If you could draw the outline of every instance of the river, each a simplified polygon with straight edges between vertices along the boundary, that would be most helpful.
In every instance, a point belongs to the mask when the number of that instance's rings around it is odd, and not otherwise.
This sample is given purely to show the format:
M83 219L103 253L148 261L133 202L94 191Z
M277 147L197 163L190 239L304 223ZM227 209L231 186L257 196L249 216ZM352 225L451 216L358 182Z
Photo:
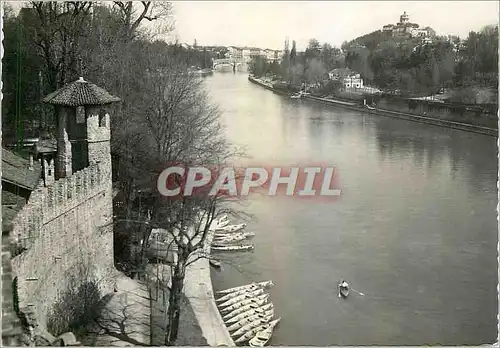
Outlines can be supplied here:
M227 135L232 142L245 147L253 162L285 164L325 161L338 169L342 196L335 203L282 197L252 196L242 207L254 216L246 230L256 232L254 252L220 254L225 267L222 272L212 271L215 290L271 279L276 285L269 290L276 314L282 319L273 336L271 345L473 345L495 342L497 334L497 222L496 218L498 165L496 139L488 136L366 114L282 97L249 82L245 73L217 73L205 79L208 92L221 109ZM342 278L365 296L352 291L347 300L337 298L337 284Z

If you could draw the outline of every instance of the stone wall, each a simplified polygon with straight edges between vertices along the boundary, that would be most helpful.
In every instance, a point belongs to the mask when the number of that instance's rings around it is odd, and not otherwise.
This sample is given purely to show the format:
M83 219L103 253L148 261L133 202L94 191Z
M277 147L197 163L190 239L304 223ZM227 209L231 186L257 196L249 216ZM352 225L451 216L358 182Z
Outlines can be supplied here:
M388 98L384 97L379 100L377 104L377 108L408 113L422 116L433 117L439 119L469 124L496 129L498 126L498 122L497 115L483 112L478 108L467 108L464 106L455 106L451 104L445 104L429 101L421 101L419 100L409 101L403 98Z
M65 178L58 180L46 187L40 185L32 194L28 203L15 218L11 235L11 243L15 246L12 261L13 272L18 278L19 308L32 308L38 325L42 329L46 329L47 315L52 305L57 301L59 294L67 288L68 275L75 272L78 266L85 262L90 264L92 273L101 283L101 290L105 293L112 292L114 284L108 275L112 273L114 268L113 252L112 205L112 193L110 171L110 163L101 163L92 165Z
M8 232L4 232L2 235L2 346L17 346L20 342L20 335L22 334L21 323L15 312L13 292L13 281L11 261L11 254L9 249Z

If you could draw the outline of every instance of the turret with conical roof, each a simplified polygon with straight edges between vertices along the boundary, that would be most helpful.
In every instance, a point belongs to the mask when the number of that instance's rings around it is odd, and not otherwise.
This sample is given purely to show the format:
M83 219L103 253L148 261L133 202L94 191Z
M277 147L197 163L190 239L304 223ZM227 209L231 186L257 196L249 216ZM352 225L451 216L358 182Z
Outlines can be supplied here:
M111 166L110 141L110 120L106 109L110 104L120 101L118 97L111 95L105 90L81 78L75 82L70 83L46 96L42 101L56 106L57 142L57 155L55 165L56 179L67 177L73 173L86 167L91 164L109 161L109 167Z

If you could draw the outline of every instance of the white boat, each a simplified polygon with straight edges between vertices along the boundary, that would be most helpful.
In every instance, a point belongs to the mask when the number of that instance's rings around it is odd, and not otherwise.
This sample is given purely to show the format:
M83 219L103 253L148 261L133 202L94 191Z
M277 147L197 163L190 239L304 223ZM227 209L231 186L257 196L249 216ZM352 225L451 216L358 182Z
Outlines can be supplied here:
M230 233L226 233L216 232L218 233L214 233L214 239L226 238L243 237L247 238L254 237L255 237L255 232L244 232Z
M265 319L269 317L272 318L274 315L274 308L263 313L257 313L247 317L227 327L230 332L235 331L257 320L261 319Z
M260 288L269 288L274 286L274 284L272 280L268 280L268 281L257 282L249 284L231 288L219 291L217 291L217 294L223 294L235 292L248 288L251 288L256 286Z
M221 244L240 242L248 238L248 236L244 235L238 235L236 236L226 237L218 238L214 238L212 242L212 245L219 245L224 246Z
M245 310L244 308L242 313L240 308L229 314L228 313L228 318L225 322L226 324L230 324L235 323L245 318L258 313L262 313L266 312L266 311L274 308L273 303L269 303L261 307L256 306L251 308L252 309ZM237 311L241 311L239 313L233 314Z
M256 298L258 296L263 294L265 290L261 289L259 289L252 292L247 293L237 296L222 303L218 304L219 307L227 307L232 305L238 302L248 299Z
M216 228L215 229L215 230L226 227L229 223L229 220L224 220L226 221L219 221Z
M248 225L245 223L241 223L243 224L232 225L221 227L216 228L216 232L220 231L225 232L233 232L238 231L246 227Z
M233 310L231 312L227 313L223 316L223 321L232 319L231 320L238 316L239 316L243 315L248 316L251 311L256 310L260 310L263 308L274 308L274 307L273 303L269 303L261 305L258 305L258 304L254 302Z
M228 307L224 308L220 310L222 313L227 313L239 308L247 305L253 303L257 304L259 306L263 306L267 301L269 297L269 294L264 294L253 298L244 300L240 302L234 304Z
M210 230L216 231L215 230L224 228L225 227L229 224L229 220L227 217L227 215L226 215L221 218L221 219L213 221L211 227L210 225Z
M214 251L245 251L254 249L254 245L250 245L245 245L219 246L213 246L210 248Z
M274 327L276 325L270 326L264 330L260 331L258 331L254 337L249 341L249 346L254 347L262 347L266 345L270 339L273 333Z
M240 337L236 340L234 342L238 344L238 343L242 343L248 341L259 332L266 330L270 328L273 328L280 322L281 318L276 318L278 319L273 320L268 323L253 329L247 332Z
M234 235L220 236L214 236L213 241L221 241L230 240L228 241L235 240L242 240L247 238L247 236L243 234L239 233Z
M270 322L272 320L273 316L266 315L262 318L260 318L248 324L243 326L233 333L230 336L237 337L241 336L250 331L260 326Z
M217 299L216 298L216 302L221 302L226 301L228 300L244 294L251 293L262 288L255 286L256 287L249 288L245 288L241 290L236 291L226 294L223 296Z
M224 321L227 320L231 319L238 315L249 312L249 311L261 308L262 307L255 303L251 303L236 309L232 310L231 312L227 313L222 317Z

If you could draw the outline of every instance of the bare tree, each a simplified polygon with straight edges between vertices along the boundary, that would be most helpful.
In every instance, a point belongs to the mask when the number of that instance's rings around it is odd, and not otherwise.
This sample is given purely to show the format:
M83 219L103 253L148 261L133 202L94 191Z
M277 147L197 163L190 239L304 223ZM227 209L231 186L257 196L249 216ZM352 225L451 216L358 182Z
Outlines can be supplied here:
M171 16L172 12L172 5L170 2L160 1L114 1L115 6L119 8L122 14L122 22L127 39L133 39L139 31L139 26L145 21L151 22L155 21L161 23L157 23L157 29L155 34L161 34L171 32L173 29L174 23Z
M159 173L168 166L179 163L187 167L198 165L210 166L217 170L227 164L229 160L243 153L225 140L217 106L211 104L200 79L188 73L188 68L181 57L172 56L165 48L165 43L160 42L150 45L148 50L143 53L149 58L144 65L144 76L137 86L145 93L140 107L144 112L130 120L135 126L127 131L127 136L140 140L141 144L132 153L127 175L139 186L143 183L153 189L150 194L148 208L151 214L147 229L143 229L141 257L144 261L152 228L160 228L167 231L177 249L177 260L173 268L172 283L169 299L168 324L164 344L171 345L176 341L180 312L180 301L185 278L186 267L200 257L208 257L204 251L209 227L217 216L224 213L237 211L226 206L227 197L213 196L204 191L198 191L196 196L176 198L163 197L156 189L156 179Z
M35 20L33 34L33 40L45 62L47 81L52 91L58 88L76 77L74 75L79 73L78 68L79 58L79 44L90 23L90 11L92 6L92 2L87 2L73 1L67 2L45 1L32 1L31 5L36 15Z

